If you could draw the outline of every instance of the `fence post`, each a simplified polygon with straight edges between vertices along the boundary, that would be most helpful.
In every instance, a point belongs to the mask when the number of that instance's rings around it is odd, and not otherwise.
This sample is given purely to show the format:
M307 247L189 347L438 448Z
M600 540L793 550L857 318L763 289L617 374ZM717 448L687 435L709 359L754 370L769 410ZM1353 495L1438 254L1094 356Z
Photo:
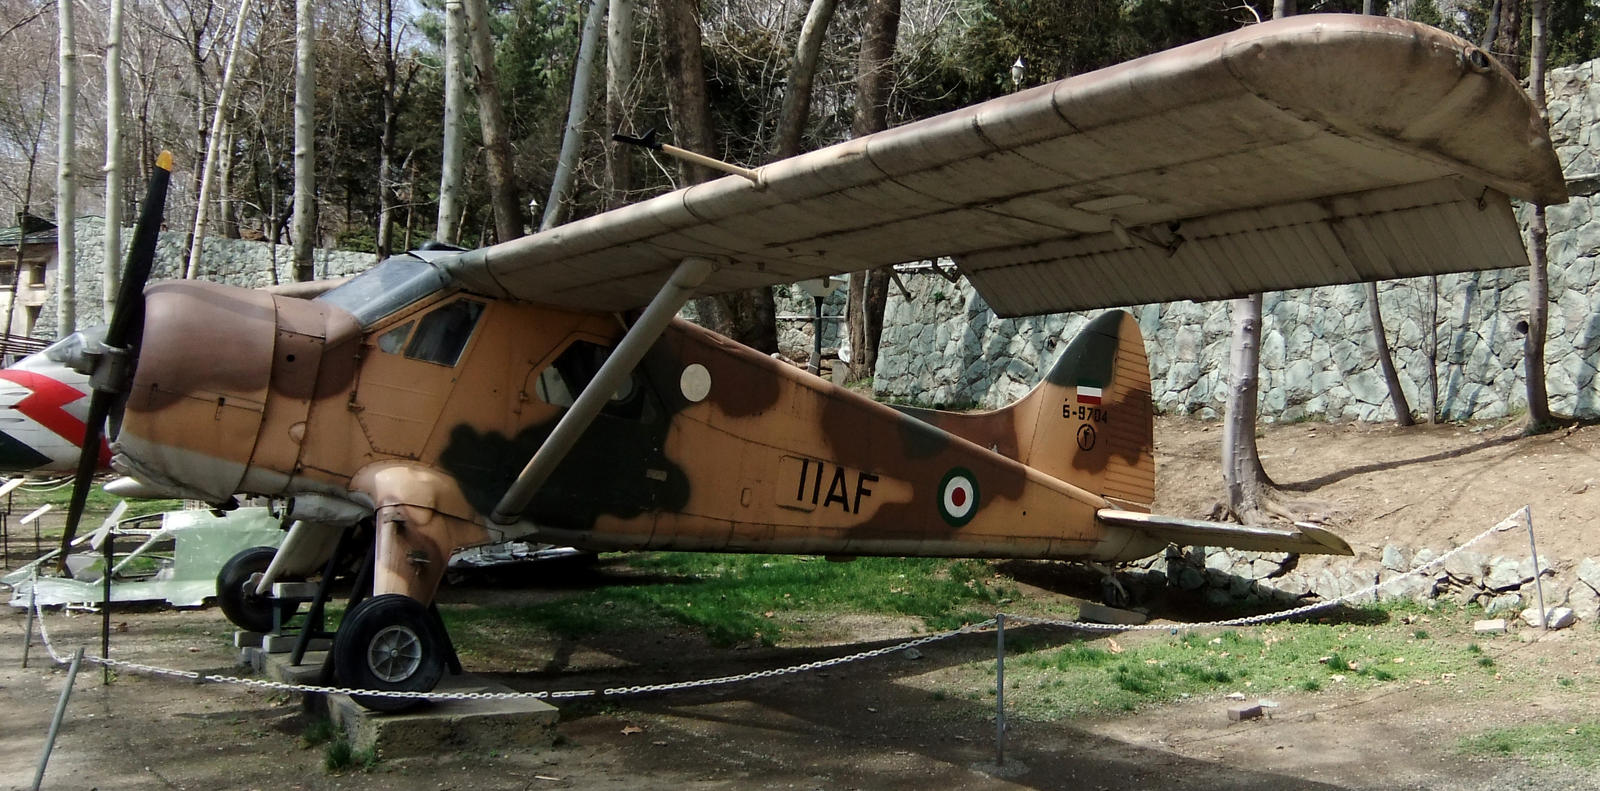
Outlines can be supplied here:
M1005 647L1004 641L1005 623L1003 612L996 615L997 652L996 681L997 716L996 723L996 765L1001 767L1004 763L1005 739L1006 727L1004 697L1004 669Z
M40 758L35 777L32 786L32 791L39 791L44 777L47 765L65 713L69 698L77 676L85 650L80 646L75 653L70 665L65 686L59 700L51 723L43 753Z
M1546 610L1542 587L1542 575L1538 559L1531 513L1531 505L1525 505L1523 511L1528 530L1531 557L1533 566L1534 578L1540 617L1540 624L1543 631L1549 631L1549 612Z
M33 626L37 607L36 603L38 579L36 575L31 581L29 599L29 604L25 629L25 640L22 655L22 667L27 669Z

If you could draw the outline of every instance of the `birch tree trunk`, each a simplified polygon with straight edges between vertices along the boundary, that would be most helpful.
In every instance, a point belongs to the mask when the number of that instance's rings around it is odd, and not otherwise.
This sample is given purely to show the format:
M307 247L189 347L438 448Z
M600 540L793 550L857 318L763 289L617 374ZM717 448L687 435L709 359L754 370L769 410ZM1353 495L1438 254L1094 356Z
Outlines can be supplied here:
M889 95L893 82L892 60L897 40L900 15L900 0L870 0L863 23L864 28L858 62L856 109L851 131L855 137L862 137L887 128ZM890 267L876 269L851 275L846 319L851 351L850 378L857 380L871 377L874 373L888 290Z
M1439 401L1438 370L1438 308L1439 292L1438 275L1429 277L1427 321L1428 330L1426 334L1427 340L1428 382L1429 424L1437 424L1442 419Z
M315 104L315 25L311 0L296 0L296 56L294 121L295 125L293 219L293 261L295 280L304 282L315 278L313 255L316 236L314 110Z
M379 145L379 165L378 169L379 209L375 243L377 260L382 261L392 253L396 182L394 157L398 115L398 86L394 31L394 0L382 0L379 5L380 23L379 33L383 74L382 83L382 121Z
M563 222L572 190L582 133L588 122L588 109L591 97L590 87L593 65L597 56L600 23L605 11L607 0L591 0L583 26L575 69L569 110L556 170L540 226L540 230L547 230Z
M209 220L209 207L219 157L231 157L231 153L222 149L224 127L229 107L232 103L232 90L236 58L243 36L245 17L251 0L240 0L223 71L222 78L211 122L196 204L191 243L184 277L192 279L198 275L205 236ZM297 139L298 135L298 75L297 71Z
M1223 474L1229 510L1244 524L1262 522L1272 483L1262 466L1255 438L1257 408L1262 295L1256 294L1230 301L1233 337L1230 353L1230 378L1227 398L1222 449Z
M802 27L793 57L790 61L783 103L773 148L775 159L783 159L799 153L801 139L809 116L812 88L818 56L829 24L836 8L837 0L812 0Z
M76 330L75 191L75 175L72 162L75 145L75 108L77 92L76 58L73 19L73 1L63 0L58 3L59 73L57 132L58 154L56 221L58 238L57 247L57 292L58 304L57 337L65 337Z
M606 132L603 137L606 155L606 205L611 208L625 203L633 186L631 148L612 139L610 134L623 128L628 106L632 97L634 58L634 22L635 0L610 0L607 27Z
M465 100L465 28L464 11L461 0L448 0L445 5L445 98L443 114L443 147L435 241L454 245L459 238L460 194L463 173L461 123Z
M464 0L476 78L476 89L486 168L496 231L496 241L504 241L522 236L524 229L518 187L512 162L512 153L498 81L494 50L485 0Z
M1536 204L1529 228L1530 274L1528 329L1524 338L1528 411L1528 433L1542 431L1551 421L1545 374L1545 349L1549 295L1547 251L1547 224L1545 206ZM1532 0L1530 71L1529 81L1533 100L1543 121L1547 122L1545 74L1548 51L1548 0Z
M122 211L122 131L123 97L121 51L123 0L111 0L108 17L107 38L104 56L106 128L104 172L105 184L101 316L108 321L114 308L117 293L120 288Z

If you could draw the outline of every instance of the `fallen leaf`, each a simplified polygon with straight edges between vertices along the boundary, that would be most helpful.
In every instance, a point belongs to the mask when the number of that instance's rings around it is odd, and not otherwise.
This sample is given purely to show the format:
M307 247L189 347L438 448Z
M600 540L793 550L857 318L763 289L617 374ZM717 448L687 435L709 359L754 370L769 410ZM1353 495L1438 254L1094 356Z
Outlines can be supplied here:
M1124 650L1113 638L1107 638L1107 646L1111 653L1116 654L1120 654L1124 652Z
M646 730L642 727L630 724L621 729L621 733L624 735L632 735L642 733Z

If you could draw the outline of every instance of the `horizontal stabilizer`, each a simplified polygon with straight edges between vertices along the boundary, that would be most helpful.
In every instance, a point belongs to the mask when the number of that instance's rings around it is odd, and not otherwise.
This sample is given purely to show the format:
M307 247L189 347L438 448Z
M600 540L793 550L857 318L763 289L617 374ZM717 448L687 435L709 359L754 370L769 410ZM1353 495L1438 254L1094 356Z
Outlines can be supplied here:
M1232 524L1114 509L1100 509L1096 518L1107 524L1137 530L1153 538L1181 545L1228 547L1253 551L1314 554L1353 555L1353 551L1345 541L1326 529L1307 523L1296 523L1292 529Z

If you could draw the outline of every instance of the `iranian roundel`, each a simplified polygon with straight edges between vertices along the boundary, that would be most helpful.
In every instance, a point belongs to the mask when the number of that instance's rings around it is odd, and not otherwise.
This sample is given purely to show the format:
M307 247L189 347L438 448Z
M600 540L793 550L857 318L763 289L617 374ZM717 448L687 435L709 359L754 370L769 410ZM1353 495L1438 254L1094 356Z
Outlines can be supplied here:
M939 499L938 503L941 517L951 526L960 527L968 523L976 512L979 502L979 490L975 476L967 469L958 467L951 470L942 479L939 489Z

